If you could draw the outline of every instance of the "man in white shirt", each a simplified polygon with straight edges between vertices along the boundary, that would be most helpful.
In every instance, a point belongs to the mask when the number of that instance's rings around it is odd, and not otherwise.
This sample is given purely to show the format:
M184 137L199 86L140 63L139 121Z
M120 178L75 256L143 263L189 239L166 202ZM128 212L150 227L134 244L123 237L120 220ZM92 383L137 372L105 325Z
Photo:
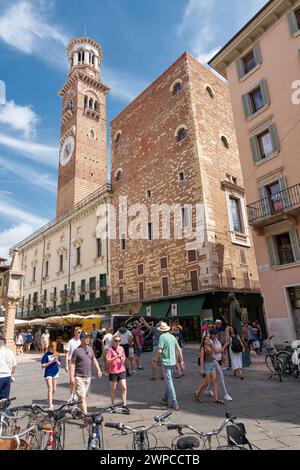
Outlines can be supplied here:
M17 364L15 356L13 352L6 347L6 343L4 339L0 339L0 399L9 399L11 382L12 382L12 376L16 369Z
M127 329L125 322L124 321L118 331L114 334L114 337L118 336L119 338L120 336L120 346L122 346L124 350L126 359L125 364L127 377L132 376L129 372L129 348L130 346L133 342L133 336L131 332Z
M73 383L72 384L71 375L71 368L70 366L73 353L81 344L80 335L82 332L82 328L77 326L74 330L74 335L72 339L68 342L66 349L66 366L65 364L66 371L69 375L69 379L71 395L70 394L69 402L77 401L77 396L75 390L76 386L73 381Z
M218 377L220 380L221 385L224 397L224 400L231 401L232 401L232 399L228 392L226 388L224 376L223 371L221 366L222 358L222 354L221 352L222 346L217 337L217 333L213 330L209 330L209 334L211 341L215 346L217 348L221 351L218 353L214 354L214 363ZM206 392L206 394L210 395L214 395L211 389L212 385L210 384Z

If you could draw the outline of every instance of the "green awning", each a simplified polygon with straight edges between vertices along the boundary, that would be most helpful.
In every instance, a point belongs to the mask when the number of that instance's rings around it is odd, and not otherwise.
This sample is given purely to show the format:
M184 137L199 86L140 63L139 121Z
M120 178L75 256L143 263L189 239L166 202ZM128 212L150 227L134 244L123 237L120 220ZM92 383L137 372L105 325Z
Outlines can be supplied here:
M143 304L139 313L139 315L144 316L146 319L148 315L149 316L156 319L162 319L166 318L170 309L171 301L169 300L163 300L159 301L146 303ZM148 307L152 307L150 309L146 308Z
M202 314L202 310L206 296L202 295L203 296L198 296L186 298L182 298L177 300L173 300L170 305L177 305L177 315L172 315L172 310L176 312L176 308L170 308L168 315L168 318L186 318L191 317L196 318L200 318Z

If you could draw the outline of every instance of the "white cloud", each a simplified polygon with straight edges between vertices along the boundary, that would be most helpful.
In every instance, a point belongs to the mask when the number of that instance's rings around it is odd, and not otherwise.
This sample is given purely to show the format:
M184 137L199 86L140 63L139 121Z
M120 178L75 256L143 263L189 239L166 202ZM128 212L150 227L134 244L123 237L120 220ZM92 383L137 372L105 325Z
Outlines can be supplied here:
M29 224L37 228L47 223L47 220L36 215L28 211L23 208L16 206L13 202L8 199L4 198L2 192L0 192L1 203L0 208L0 215L1 215L8 220L12 220L14 222L20 222L24 223Z
M4 134L0 133L0 145L4 145L6 147L18 152L21 152L22 158L25 157L37 162L43 165L55 168L57 168L58 162L58 149L54 147L47 146L42 144L34 143L24 140L8 136Z
M31 235L33 231L39 227L26 223L22 223L20 224L14 225L8 229L4 230L5 231L0 232L0 257L9 258L9 249L20 241L26 238Z
M57 188L57 184L51 175L40 172L18 163L14 162L10 159L0 157L0 178L1 176L1 170L8 171L15 174L21 179L28 182L32 185L40 187L46 190L51 192L56 193Z
M237 32L266 2L266 0L249 0L246 2L238 0L227 0L225 3L224 0L187 0L181 21L177 29L177 33L178 37L183 38L188 42L191 52L200 62L207 63L221 48L225 42Z
M106 84L111 88L110 94L114 97L124 102L130 102L135 98L144 90L147 85L143 80L131 74L124 72L117 71L106 67L103 71L103 79Z
M31 106L20 106L15 104L14 101L9 101L4 105L0 107L0 123L9 125L15 130L22 131L26 139L32 136L35 136L36 130L36 126L39 120L38 116L36 114L33 110Z

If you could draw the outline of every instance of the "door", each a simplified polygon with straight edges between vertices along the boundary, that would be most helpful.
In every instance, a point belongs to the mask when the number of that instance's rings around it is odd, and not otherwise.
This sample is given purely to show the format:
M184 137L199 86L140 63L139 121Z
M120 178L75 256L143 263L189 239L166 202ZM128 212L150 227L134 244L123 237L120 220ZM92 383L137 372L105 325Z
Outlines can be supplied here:
M288 294L290 302L292 314L296 335L296 339L300 341L300 286L295 286L297 287L288 288Z
M191 283L192 291L195 292L199 290L198 281L198 271L196 270L190 272Z
M168 297L169 295L169 282L168 277L162 277L162 293L163 297Z

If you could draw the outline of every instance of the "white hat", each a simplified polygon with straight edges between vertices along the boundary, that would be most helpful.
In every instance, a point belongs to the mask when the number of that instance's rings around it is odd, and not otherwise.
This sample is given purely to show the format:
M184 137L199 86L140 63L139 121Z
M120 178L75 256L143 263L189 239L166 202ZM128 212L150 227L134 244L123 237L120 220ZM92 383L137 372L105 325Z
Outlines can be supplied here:
M222 323L222 320L218 319L214 322L217 323Z
M170 326L166 325L168 324L164 322L160 322L158 329L158 330L162 332L166 332L170 331L171 327L170 329Z

